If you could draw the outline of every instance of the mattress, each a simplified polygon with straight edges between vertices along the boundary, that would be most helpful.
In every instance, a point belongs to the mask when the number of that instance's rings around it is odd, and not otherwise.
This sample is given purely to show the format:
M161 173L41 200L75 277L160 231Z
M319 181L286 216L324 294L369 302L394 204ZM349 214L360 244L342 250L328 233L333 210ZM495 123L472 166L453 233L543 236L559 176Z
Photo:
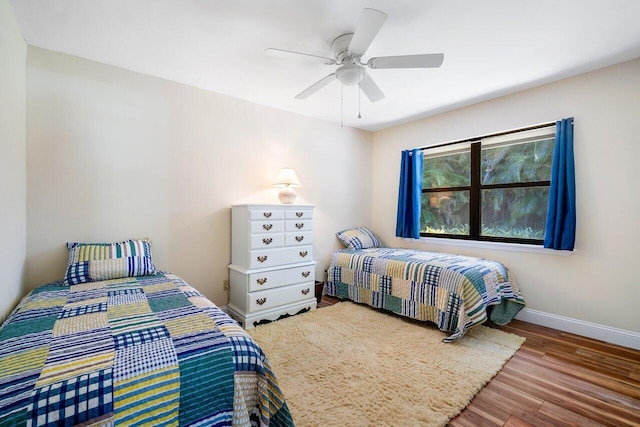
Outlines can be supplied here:
M154 275L83 283L68 286L61 282L54 282L37 288L23 299L0 329L0 426L82 425L225 426L273 425L292 426L293 422L276 378L264 353L237 323L195 289L174 274L161 273Z

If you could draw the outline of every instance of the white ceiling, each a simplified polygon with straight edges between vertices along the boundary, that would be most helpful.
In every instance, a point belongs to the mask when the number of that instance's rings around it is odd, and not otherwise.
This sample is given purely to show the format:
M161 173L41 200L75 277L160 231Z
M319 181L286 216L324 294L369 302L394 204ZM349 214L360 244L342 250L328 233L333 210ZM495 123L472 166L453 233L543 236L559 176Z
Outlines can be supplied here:
M367 57L444 52L444 65L436 69L371 70L370 74L387 98L372 104L363 95L361 99L362 119L358 119L358 93L356 87L344 87L343 125L369 130L376 130L634 58L640 57L640 0L331 0L10 0L25 38L28 44L171 80L276 108L335 122L341 123L341 85L336 81L304 101L293 99L299 92L335 70L334 66L269 57L262 54L266 48L272 47L333 57L330 44L338 35L353 31L364 7L385 11L389 16L367 53Z

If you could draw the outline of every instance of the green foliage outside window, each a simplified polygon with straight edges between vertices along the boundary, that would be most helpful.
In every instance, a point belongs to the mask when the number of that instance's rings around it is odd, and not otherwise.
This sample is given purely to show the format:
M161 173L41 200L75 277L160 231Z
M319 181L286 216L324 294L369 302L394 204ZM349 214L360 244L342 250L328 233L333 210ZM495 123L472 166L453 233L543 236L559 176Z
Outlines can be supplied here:
M445 191L424 193L422 198L421 223L421 231L429 233L464 235L469 235L469 190L460 191ZM423 163L423 189L432 189L470 186L471 181L470 168L471 163L470 150L460 153L430 157L425 157Z
M550 179L554 142L553 138L541 140L494 147L483 147L481 151L481 163L482 185L527 182L542 181Z
M505 238L543 240L549 191L548 185L539 184L550 179L554 142L552 136L542 139L480 148L479 180L479 194L480 236ZM471 161L471 148L463 152L431 155L426 150L423 165L423 187L421 233L470 236L470 198L472 166Z

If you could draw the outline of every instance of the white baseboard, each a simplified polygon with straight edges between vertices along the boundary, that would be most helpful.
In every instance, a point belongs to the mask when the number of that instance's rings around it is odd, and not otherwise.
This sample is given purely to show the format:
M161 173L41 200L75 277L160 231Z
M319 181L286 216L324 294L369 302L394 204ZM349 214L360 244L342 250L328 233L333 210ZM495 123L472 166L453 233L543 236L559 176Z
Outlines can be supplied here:
M524 308L517 314L516 319L543 326L587 337L630 348L640 350L640 333L616 328L575 319L530 309Z
M219 306L217 307L221 309L221 310L227 314L229 314L229 312L227 308L227 305L223 305L225 306Z

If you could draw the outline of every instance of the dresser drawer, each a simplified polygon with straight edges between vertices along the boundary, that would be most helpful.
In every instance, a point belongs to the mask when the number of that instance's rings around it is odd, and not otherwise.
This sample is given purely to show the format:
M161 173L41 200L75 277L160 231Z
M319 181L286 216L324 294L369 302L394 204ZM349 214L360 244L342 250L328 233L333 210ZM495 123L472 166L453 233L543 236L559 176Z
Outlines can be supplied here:
M287 247L280 249L260 250L250 251L249 262L249 269L272 267L274 266L299 263L313 260L312 246L299 246L295 247Z
M312 231L290 232L284 234L284 246L295 246L313 244L313 235Z
M250 234L265 233L280 233L284 231L284 222L280 220L274 221L250 221Z
M249 210L249 220L269 220L284 219L284 211L275 209L266 209L262 210Z
M289 232L294 231L311 231L313 227L312 220L287 220L285 223L285 231Z
M311 209L301 209L297 210L289 210L285 212L285 219L310 219L312 218L313 210Z
M290 268L278 270L273 270L260 273L253 273L248 276L249 284L249 292L259 291L303 282L314 282L315 276L315 269L314 264L295 268Z
M253 312L271 309L283 305L306 300L310 298L315 298L314 293L314 282L304 283L262 291L249 293L249 312Z
M284 243L284 235L280 233L279 234L273 233L268 235L264 234L259 234L251 235L250 238L251 240L250 249L259 249L283 247Z

